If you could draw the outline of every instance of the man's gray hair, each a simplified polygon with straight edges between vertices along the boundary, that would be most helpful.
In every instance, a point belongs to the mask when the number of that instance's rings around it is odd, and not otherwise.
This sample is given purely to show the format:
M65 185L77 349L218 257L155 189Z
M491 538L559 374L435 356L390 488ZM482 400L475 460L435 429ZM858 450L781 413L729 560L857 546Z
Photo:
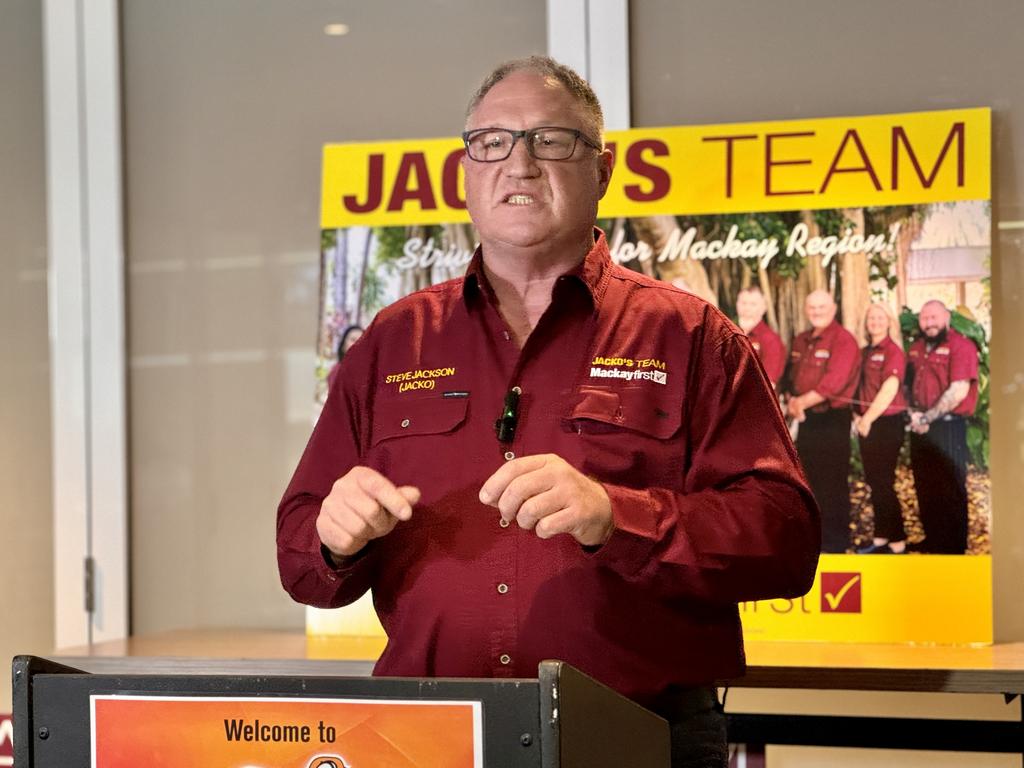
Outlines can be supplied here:
M529 71L558 81L584 109L594 135L587 137L603 144L603 132L604 128L603 113L599 100L590 85L573 69L547 56L534 55L529 57L510 60L502 63L488 75L470 99L466 112L467 121L489 91L498 83L513 73L521 71Z

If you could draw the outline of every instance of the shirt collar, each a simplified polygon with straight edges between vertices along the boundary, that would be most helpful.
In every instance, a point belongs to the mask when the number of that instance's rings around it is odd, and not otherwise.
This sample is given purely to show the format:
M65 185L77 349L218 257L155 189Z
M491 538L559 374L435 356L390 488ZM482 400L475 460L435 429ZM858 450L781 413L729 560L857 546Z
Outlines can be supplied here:
M578 265L564 273L562 277L567 279L556 283L555 291L560 290L559 284L570 282L585 291L595 309L600 306L601 300L605 294L610 276L611 258L604 232L596 226L594 230L595 243L585 257ZM471 303L477 296L482 295L489 300L493 298L493 293L483 269L483 258L482 247L478 245L467 269L463 284L463 296L466 303Z
M837 331L840 327L837 319L833 319L818 335L814 333L815 329L813 327L810 329L812 338L821 339L829 338L836 334Z

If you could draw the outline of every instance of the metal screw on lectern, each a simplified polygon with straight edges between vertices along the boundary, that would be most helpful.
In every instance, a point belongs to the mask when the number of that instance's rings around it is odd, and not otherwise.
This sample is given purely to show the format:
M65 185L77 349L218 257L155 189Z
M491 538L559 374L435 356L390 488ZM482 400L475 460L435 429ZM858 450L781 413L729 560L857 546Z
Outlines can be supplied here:
M522 746L527 747L532 744L532 738L531 734L527 733L523 733L520 737L520 742Z
M50 734L48 727L40 727L38 731L38 735L41 740L47 740Z

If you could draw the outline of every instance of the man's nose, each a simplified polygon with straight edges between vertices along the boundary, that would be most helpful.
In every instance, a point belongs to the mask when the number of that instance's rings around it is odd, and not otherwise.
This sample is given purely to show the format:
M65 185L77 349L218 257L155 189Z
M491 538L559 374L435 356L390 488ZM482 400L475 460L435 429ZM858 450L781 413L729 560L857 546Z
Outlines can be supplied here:
M539 175L540 169L538 161L529 153L527 145L528 138L522 137L515 144L510 155L505 162L505 169L508 174L518 177L530 178Z

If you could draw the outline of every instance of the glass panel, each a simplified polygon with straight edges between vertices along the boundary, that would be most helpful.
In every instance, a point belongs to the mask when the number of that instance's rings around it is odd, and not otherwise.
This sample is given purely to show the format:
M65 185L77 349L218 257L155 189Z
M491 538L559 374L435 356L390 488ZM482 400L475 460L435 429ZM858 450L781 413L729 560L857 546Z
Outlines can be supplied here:
M0 261L0 446L0 488L4 489L0 510L0 593L3 597L0 657L6 663L16 653L44 653L53 646L53 583L49 352L47 318L45 162L41 4L35 0L5 0L0 6L0 239L2 250ZM10 675L0 675L0 713L11 711Z
M229 626L301 627L304 612L284 594L277 580L274 541L275 507L310 432L313 408L318 289L320 147L327 142L459 135L468 96L491 67L502 59L545 50L545 3L537 0L511 5L501 1L390 3L186 0L172 3L123 3L126 137L133 618L135 634L176 627ZM332 23L348 25L345 36L324 34Z

